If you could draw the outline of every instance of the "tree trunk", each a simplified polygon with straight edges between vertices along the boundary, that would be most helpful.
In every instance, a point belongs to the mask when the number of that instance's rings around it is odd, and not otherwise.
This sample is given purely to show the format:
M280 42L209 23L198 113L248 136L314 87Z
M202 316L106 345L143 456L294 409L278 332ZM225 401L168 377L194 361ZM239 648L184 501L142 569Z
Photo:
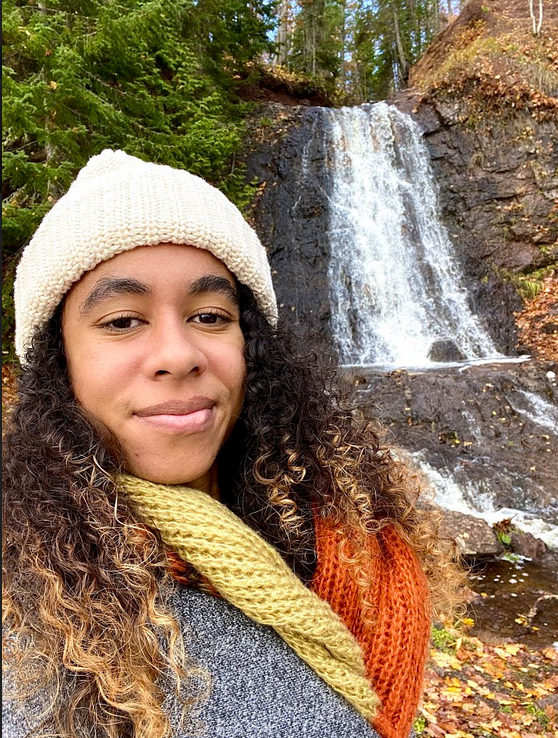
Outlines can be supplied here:
M533 35L539 36L541 31L542 26L543 14L543 0L539 0L538 6L538 20L537 20L534 8L534 0L529 0L529 11L532 22L532 27Z
M392 4L392 10L394 25L396 43L399 65L401 72L402 79L406 81L408 74L408 64L406 58L401 36L398 17L394 5Z
M277 35L277 51L273 60L273 65L287 66L290 49L291 21L290 17L291 11L291 0L281 0L279 7L279 19Z
M342 16L341 41L340 77L340 81L343 92L346 92L346 73L345 60L347 36L346 31L346 19L347 11L345 0L342 4L343 15Z

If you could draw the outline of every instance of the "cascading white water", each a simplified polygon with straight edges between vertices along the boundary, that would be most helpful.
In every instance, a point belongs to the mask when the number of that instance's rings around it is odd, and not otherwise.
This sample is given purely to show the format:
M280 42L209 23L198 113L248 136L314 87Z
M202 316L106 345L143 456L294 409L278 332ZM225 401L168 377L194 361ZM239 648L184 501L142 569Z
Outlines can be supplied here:
M332 327L342 364L377 364L401 366L428 366L431 346L435 341L450 340L467 360L500 356L490 338L471 309L447 231L438 219L436 189L429 165L428 154L419 130L411 118L384 103L357 107L325 111L327 146L333 178L333 189L330 201L330 232L331 260L329 269L332 309Z

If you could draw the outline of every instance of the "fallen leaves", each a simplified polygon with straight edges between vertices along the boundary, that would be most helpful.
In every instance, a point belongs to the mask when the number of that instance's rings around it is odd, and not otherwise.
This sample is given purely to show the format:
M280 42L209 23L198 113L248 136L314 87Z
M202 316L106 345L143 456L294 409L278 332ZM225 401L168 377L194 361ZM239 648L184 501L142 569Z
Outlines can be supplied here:
M541 289L535 297L527 302L522 312L517 315L516 322L519 329L519 342L520 346L539 358L547 360L556 360L558 356L558 321L557 317L558 303L558 271L544 279Z
M12 368L7 365L2 365L2 409L3 431L4 433L4 422L8 417L17 399L17 382L15 374Z
M455 652L450 653L433 648L427 670L424 694L415 729L420 738L550 738L558 735L558 652L553 648L534 651L519 643L486 644L476 638L464 637Z

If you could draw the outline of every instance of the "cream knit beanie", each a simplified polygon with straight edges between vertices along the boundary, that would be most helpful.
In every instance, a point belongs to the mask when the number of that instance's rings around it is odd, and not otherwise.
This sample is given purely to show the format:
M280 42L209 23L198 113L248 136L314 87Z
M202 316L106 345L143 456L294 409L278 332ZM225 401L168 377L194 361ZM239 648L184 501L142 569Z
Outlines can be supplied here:
M67 192L46 215L23 254L17 269L14 289L16 322L16 352L22 362L36 329L41 328L49 321L65 294L84 273L116 255L139 246L167 243L188 245L208 250L217 258L244 284L250 287L270 323L275 323L277 315L276 300L266 253L255 232L246 222L237 208L218 190L200 178L182 170L143 161L122 151L106 150L89 160Z

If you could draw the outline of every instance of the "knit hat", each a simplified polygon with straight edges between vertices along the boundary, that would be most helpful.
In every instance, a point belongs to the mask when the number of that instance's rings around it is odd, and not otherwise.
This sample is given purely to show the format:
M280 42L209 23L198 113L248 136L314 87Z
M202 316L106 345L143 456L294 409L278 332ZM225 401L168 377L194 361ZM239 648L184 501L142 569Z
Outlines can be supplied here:
M250 287L270 323L276 323L277 307L267 255L255 232L246 222L237 208L218 190L197 176L168 166L145 162L122 151L105 150L88 161L66 193L46 215L24 252L17 269L14 289L16 322L16 352L22 362L35 331L49 321L64 296L84 273L120 253L142 246L170 243L206 249L219 259L240 282Z

